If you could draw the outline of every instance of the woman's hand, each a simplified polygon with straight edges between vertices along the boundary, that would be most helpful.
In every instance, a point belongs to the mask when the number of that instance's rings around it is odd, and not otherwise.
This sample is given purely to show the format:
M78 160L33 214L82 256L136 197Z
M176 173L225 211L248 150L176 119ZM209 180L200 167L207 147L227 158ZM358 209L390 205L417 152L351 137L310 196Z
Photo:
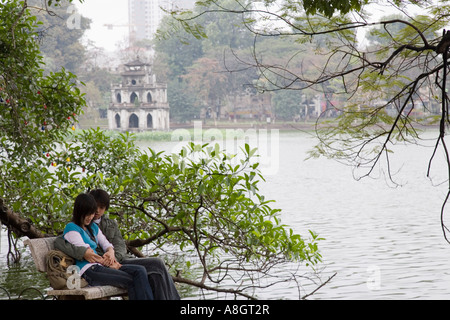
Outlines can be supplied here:
M112 247L111 246L103 256L101 256L97 254L90 248L87 249L84 255L84 259L91 263L99 263L107 267L109 267L115 269L119 269L122 265L116 261L114 251Z
M99 263L103 264L104 262L104 258L101 256L97 254L90 248L88 248L85 253L84 255L84 259L91 263Z

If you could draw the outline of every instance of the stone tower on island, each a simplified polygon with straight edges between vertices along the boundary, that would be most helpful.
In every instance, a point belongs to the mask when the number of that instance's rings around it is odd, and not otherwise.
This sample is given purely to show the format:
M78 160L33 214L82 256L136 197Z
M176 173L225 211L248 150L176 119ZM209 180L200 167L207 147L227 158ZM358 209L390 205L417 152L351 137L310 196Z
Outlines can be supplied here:
M122 82L117 86L113 86L111 90L112 94L112 99L108 111L108 125L110 130L129 131L164 130L169 130L169 106L167 100L167 84L157 83L155 74L152 73L150 64L142 62L139 58L124 65L124 71L120 74L122 78Z

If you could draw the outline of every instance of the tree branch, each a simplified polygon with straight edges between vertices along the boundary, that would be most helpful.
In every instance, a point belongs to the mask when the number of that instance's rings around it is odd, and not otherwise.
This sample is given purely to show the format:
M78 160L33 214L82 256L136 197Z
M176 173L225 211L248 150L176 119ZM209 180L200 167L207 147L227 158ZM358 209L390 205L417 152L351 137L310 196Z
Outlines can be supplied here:
M0 198L0 219L1 223L5 225L8 229L12 229L18 237L26 236L32 239L35 238L41 238L46 236L43 234L31 224L28 220L21 218L19 214L15 213L6 207L4 203L3 199Z

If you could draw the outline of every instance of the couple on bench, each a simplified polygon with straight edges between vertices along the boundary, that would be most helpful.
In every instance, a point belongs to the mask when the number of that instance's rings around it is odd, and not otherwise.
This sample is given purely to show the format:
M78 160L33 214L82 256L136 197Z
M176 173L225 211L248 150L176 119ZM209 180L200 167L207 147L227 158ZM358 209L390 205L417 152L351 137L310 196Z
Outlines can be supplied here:
M130 300L179 300L180 297L162 259L154 257L146 258L132 258L128 256L126 246L116 222L103 215L109 207L110 199L108 192L100 189L96 189L89 192L78 195L75 200L72 221L65 226L63 236L57 237L54 244L55 248L74 258L80 270L80 274L91 286L110 285L127 289Z

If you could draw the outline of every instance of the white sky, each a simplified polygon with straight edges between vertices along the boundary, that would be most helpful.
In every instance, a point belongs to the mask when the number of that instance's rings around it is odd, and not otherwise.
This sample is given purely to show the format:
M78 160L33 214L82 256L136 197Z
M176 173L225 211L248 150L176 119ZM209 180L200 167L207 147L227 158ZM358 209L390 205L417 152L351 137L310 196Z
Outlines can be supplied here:
M108 51L114 51L116 48L116 43L121 41L128 36L128 26L124 26L128 24L128 0L84 0L84 3L75 2L80 14L83 16L92 19L91 28L85 32L85 36L91 40L94 41L96 46L105 48ZM104 24L122 25L109 30Z
M91 29L85 32L85 36L94 42L96 46L105 48L108 51L115 51L117 42L123 42L128 36L128 0L84 0L84 3L75 2L80 14L91 19L92 20ZM372 7L372 12L376 18L389 13L389 6L387 7ZM105 24L109 24L118 25L112 29L112 30L105 26Z

